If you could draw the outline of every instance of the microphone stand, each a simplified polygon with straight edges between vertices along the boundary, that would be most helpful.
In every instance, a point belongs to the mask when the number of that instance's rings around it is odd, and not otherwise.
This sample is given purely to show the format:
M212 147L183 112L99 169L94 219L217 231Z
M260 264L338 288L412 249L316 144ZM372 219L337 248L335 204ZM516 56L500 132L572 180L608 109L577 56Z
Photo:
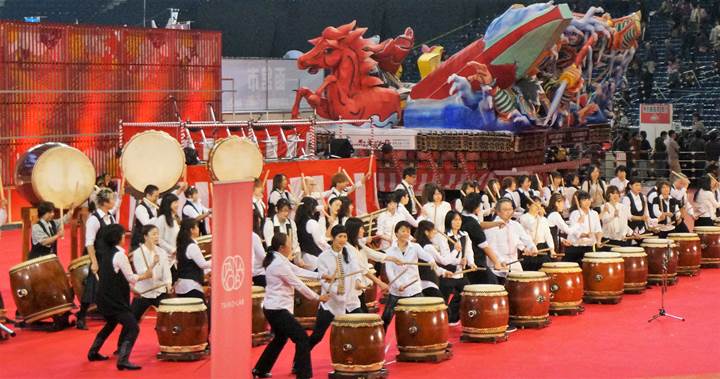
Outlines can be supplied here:
M669 243L667 252L663 254L662 271L661 299L661 304L657 314L653 315L648 321L649 323L661 317L669 317L673 319L679 320L684 322L686 318L667 313L665 308L664 299L668 287L667 284L667 272L669 260L672 255L672 243Z

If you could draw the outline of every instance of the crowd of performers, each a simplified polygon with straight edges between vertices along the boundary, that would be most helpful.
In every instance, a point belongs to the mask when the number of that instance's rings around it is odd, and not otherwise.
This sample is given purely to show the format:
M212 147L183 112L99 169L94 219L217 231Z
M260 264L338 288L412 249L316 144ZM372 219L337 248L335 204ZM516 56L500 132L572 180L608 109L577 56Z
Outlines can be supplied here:
M254 377L270 377L271 369L289 338L297 345L293 368L299 379L312 377L310 354L313 347L321 341L335 316L368 311L363 292L374 284L387 296L382 317L386 329L390 325L398 299L421 296L444 297L451 325L459 325L460 294L466 284L503 284L509 271L539 270L543 263L558 260L580 263L586 252L636 244L650 233L663 237L672 232L687 232L686 218L694 218L694 225L712 226L719 216L720 192L714 165L701 180L692 199L688 198L688 178L675 172L670 181L660 181L645 195L641 181L628 177L626 168L619 166L610 182L603 181L598 167L591 166L584 175L551 172L545 186L536 175L490 179L482 189L474 182L463 183L460 198L451 204L445 201L444 190L433 184L424 185L420 202L415 193L416 171L412 168L404 169L401 182L390 196L371 236L366 234L366 221L355 216L353 204L347 195L363 185L371 173L355 184L342 171L332 176L330 189L323 192L310 176L303 179L301 196L291 193L287 176L280 174L273 178L272 191L265 202L265 183L256 179L253 202L252 284L265 287L264 313L274 336L253 368ZM196 239L209 232L208 218L212 212L200 203L198 190L184 185L160 198L157 186L148 185L134 211L129 254L124 250L126 232L115 217L124 188L117 189L103 176L87 204L91 212L85 226L85 247L92 263L80 309L76 314L76 328L87 329L85 318L90 304L96 304L106 323L93 342L87 356L90 361L109 359L99 351L117 324L123 325L116 352L118 369L140 369L127 359L139 332L139 321L147 309L169 296L206 298L202 287L211 265L201 251ZM56 219L52 203L38 205L38 222L33 226L30 258L55 253L68 216ZM314 328L309 337L293 315L295 291L305 297L320 301ZM319 294L310 289L301 279L319 280L322 286Z
M366 220L353 216L353 206L347 194L363 183L352 184L342 172L333 176L331 190L324 192L308 191L297 198L289 191L287 178L281 174L275 177L268 203L264 202L264 183L256 181L254 207L253 284L265 287L264 312L274 335L253 369L253 377L270 377L272 368L288 339L297 345L292 370L300 378L312 377L311 350L324 336L334 317L348 313L367 313L363 292L375 283L386 296L382 318L387 329L399 299L422 296L442 297L447 302L450 326L459 325L460 296L466 284L503 284L509 271L538 271L543 263L557 260L581 263L586 252L608 250L613 247L636 245L650 234L663 237L672 232L688 232L685 219L694 218L694 225L713 225L719 215L720 186L716 179L717 167L710 167L706 176L702 178L692 199L688 198L688 177L676 173L667 181L659 181L646 194L639 180L627 177L627 168L620 166L608 182L602 179L599 167L591 166L583 174L550 172L545 186L536 175L490 179L482 189L474 182L463 183L460 198L451 204L445 200L444 191L434 184L425 184L420 201L415 195L416 171L411 168L404 169L401 182L387 200L385 211L378 216L373 235L366 235ZM293 315L295 291L307 298L320 301L314 328L309 337ZM321 281L321 293L316 293L302 281L306 278ZM304 189L314 188L315 183L304 183Z

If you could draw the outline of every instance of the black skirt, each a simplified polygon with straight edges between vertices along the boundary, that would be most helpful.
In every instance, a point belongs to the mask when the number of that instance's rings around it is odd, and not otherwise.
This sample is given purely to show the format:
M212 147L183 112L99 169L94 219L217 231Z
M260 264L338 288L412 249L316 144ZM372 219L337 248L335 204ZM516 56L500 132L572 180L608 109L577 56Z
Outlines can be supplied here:
M699 217L695 222L695 226L715 226L714 222L713 221L710 217Z

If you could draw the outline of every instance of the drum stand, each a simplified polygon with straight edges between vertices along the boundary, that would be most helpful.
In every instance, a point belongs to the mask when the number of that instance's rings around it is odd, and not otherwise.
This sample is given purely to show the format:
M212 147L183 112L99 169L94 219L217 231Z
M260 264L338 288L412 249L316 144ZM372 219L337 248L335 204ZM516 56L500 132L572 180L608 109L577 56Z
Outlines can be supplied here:
M649 323L661 317L669 317L673 319L679 320L684 322L686 318L667 313L665 307L664 298L667 291L668 286L667 279L667 268L670 258L672 254L672 249L670 245L668 245L668 249L666 254L663 254L662 272L661 295L661 304L657 314L653 315L648 321Z

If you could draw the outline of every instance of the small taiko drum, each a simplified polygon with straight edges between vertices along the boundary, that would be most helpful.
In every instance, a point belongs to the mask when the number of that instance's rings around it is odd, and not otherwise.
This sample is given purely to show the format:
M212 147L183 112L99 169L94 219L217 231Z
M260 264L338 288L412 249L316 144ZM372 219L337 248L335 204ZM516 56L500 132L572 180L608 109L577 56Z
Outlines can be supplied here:
M641 245L645 250L648 257L648 284L662 284L664 275L666 277L667 284L672 285L676 283L677 279L677 269L679 257L677 246L672 240L652 238L643 240ZM663 269L665 265L666 271Z
M306 329L313 329L315 324L319 303L319 301L307 299L296 290L294 301L294 315L299 323ZM321 286L319 281L310 279L302 279L305 285L320 295L321 292Z
M17 160L15 175L15 181L18 191L32 204L36 204L42 201L52 202L56 208L65 209L82 204L90 195L94 189L96 174L94 166L88 157L79 150L62 143L51 142L38 145L31 148Z
M693 276L699 273L700 269L702 254L702 246L699 235L693 233L668 233L668 239L673 240L677 246L679 255L678 260L677 274L680 275Z
M71 261L68 267L69 280L75 295L79 302L81 302L83 298L85 287L85 282L89 274L91 262L89 255L84 255Z
M525 328L538 328L547 326L550 322L549 318L550 302L550 293L551 280L544 272L530 271L517 271L508 273L506 284L505 286L508 293L510 313L510 321L515 325Z
M462 331L461 339L465 341L478 342L495 342L507 339L507 330L509 319L509 312L508 293L502 285L478 284L464 286L461 298L460 308Z
M547 262L542 265L541 271L547 274L550 278L550 311L554 314L576 314L583 309L581 305L583 298L583 279L582 270L578 264L574 262Z
M182 148L177 140L165 132L150 130L133 135L125 145L122 151L120 163L122 170L129 188L137 193L141 193L147 185L152 184L158 187L160 192L165 192L173 188L181 178L185 167L185 156Z
M73 294L62 266L56 255L52 254L26 261L13 267L9 271L11 288L17 308L24 321L28 323L69 312L73 306Z
M582 265L584 284L584 299L586 302L609 303L618 303L622 298L624 291L624 262L620 253L606 252L593 252L586 253L582 261Z
M261 176L263 165L263 157L257 146L247 138L239 137L235 135L217 140L209 153L208 160L208 169L214 181L229 181L252 180Z
M258 346L267 343L271 338L268 323L264 315L263 308L263 304L265 293L265 289L260 286L252 286L252 346Z
M398 361L435 362L450 358L451 354L448 342L448 335L449 329L446 308L443 298L435 297L413 297L399 300L395 312L395 328L399 353L397 357Z
M203 357L206 353L208 338L208 326L207 307L202 299L194 298L168 298L161 301L157 312L156 331L160 347L157 359L187 361L197 360Z
M635 246L631 247L621 247L613 248L611 252L619 253L623 259L624 263L624 293L629 294L636 294L644 292L647 286L648 272L648 259L644 248Z
M332 328L330 332L330 348L332 365L334 370L329 377L348 378L352 377L371 378L384 377L385 351L384 338L385 334L382 320L378 314L348 314L335 317L332 323Z
M711 268L720 268L720 227L712 226L694 226L694 232L700 237L701 241L702 254L701 261L701 266Z

